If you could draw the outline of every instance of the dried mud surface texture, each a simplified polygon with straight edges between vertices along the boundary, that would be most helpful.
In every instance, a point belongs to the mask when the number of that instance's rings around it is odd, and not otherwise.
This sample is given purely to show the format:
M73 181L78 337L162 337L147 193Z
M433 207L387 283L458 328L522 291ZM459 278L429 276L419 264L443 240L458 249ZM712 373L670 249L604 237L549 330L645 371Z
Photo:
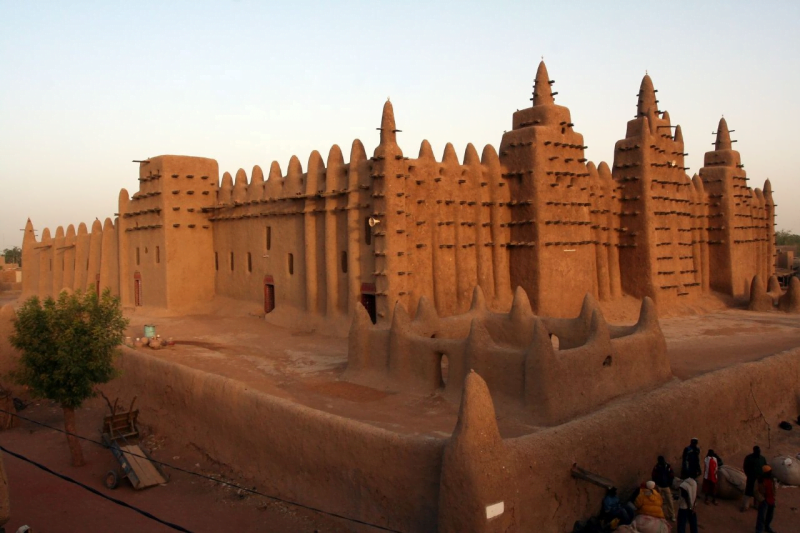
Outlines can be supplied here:
M217 462L231 466L262 489L301 503L402 531L427 531L435 529L443 440L405 436L305 407L249 389L237 382L153 357L125 348L119 364L124 376L108 385L109 392L122 397L138 396L144 419L154 421L154 430L170 433L173 438L194 444Z
M726 450L739 450L767 440L767 422L774 428L780 420L796 417L800 407L800 350L794 349L757 362L738 365L682 382L673 382L653 392L624 399L594 414L545 431L505 441L514 459L518 483L526 483L527 488L516 503L522 528L536 526L544 533L565 531L576 519L594 514L599 507L604 494L602 489L589 487L571 478L569 472L574 461L586 469L609 477L621 487L635 486L649 477L655 456L664 455L672 465L680 464L680 452L691 437L698 437L704 449L712 448L724 456ZM540 479L541 483L531 483L531 478Z

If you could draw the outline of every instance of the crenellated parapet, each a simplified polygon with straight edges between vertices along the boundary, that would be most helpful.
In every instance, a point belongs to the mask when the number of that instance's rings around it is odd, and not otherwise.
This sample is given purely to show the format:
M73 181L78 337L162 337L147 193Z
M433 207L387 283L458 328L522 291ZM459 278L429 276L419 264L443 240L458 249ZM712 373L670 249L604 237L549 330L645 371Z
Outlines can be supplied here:
M774 204L769 180L762 190L750 188L725 120L721 120L714 149L706 154L703 168L691 178L686 172L683 132L661 108L650 76L642 78L635 117L627 123L625 138L616 143L613 165L586 161L584 140L566 106L556 104L552 81L543 62L536 69L531 106L515 112L498 148L467 145L462 158L448 142L438 158L429 142L423 141L415 158L402 149L392 102L384 102L375 150L370 158L359 139L353 142L348 163L339 146L311 153L305 163L293 155L284 170L272 161L266 176L259 165L220 176L216 161L200 157L160 156L139 162L139 188L133 195L120 190L118 222L43 232L41 242L26 228L24 293L49 295L63 287L110 287L128 307L147 306L177 308L204 305L218 295L261 305L270 321L290 326L299 322L328 333L341 332L359 309L366 308L372 324L391 325L398 304L411 314L428 305L441 317L465 315L470 309L473 287L481 287L488 310L503 312L512 307L512 287L523 287L538 315L568 317L578 314L586 293L600 301L650 297L660 308L674 306L713 290L737 297L746 297L754 275L767 280L774 272Z
M452 398L459 396L465 379L471 370L480 374L499 398L526 406L538 423L552 425L589 411L618 396L654 387L672 378L671 370L653 302L644 298L638 322L632 326L613 326L607 324L595 299L587 294L578 317L570 319L539 317L534 314L525 291L518 287L509 313L496 313L488 309L482 290L476 286L468 313L441 318L427 299L421 299L413 320L399 303L395 308L390 327L372 325L364 310L357 310L351 326L348 361L344 379L369 386L425 394L440 391Z
M23 281L22 298L37 296L42 299L58 296L61 291L101 291L108 287L115 296L119 294L119 279L117 267L118 223L107 217L103 223L95 218L90 234L85 223L80 223L77 230L71 223L65 231L60 225L52 236L49 228L43 229L40 240L36 238L34 227L31 221L27 220L23 242Z

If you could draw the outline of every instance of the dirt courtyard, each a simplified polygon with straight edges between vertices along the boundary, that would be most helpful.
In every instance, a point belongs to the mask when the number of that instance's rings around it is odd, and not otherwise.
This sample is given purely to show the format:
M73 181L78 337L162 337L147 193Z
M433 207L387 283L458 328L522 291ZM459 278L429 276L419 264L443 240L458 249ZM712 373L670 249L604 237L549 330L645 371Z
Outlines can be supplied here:
M161 337L174 339L175 346L160 350L137 348L147 354L236 380L251 388L333 414L355 419L395 432L443 438L449 436L455 424L458 406L437 393L425 396L398 394L354 384L339 379L347 363L347 339L320 335L309 330L292 330L272 325L240 308L236 313L233 306L225 306L225 314L184 316L180 317L149 316L140 312L132 314L128 334L133 338L143 335L144 324L155 324ZM668 353L675 378L683 380L735 364L756 360L800 345L800 318L782 313L756 313L735 308L688 316L661 318L661 326L667 341ZM537 427L528 420L524 411L514 406L497 404L498 424L504 437L514 437L537 431ZM636 314L624 313L617 324L634 323Z

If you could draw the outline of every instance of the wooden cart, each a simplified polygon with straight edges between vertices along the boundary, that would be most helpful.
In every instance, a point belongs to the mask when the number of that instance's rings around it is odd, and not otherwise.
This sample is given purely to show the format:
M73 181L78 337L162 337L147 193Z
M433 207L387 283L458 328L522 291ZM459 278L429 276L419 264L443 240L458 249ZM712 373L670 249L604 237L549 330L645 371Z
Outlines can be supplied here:
M150 455L139 446L139 433L136 424L138 418L139 410L133 410L134 398L128 411L117 412L117 401L113 406L109 403L112 414L104 418L102 433L103 442L107 445L121 466L108 472L105 478L105 486L111 490L117 487L121 478L127 477L134 489L142 489L153 486L167 483L168 478L156 463L152 463Z

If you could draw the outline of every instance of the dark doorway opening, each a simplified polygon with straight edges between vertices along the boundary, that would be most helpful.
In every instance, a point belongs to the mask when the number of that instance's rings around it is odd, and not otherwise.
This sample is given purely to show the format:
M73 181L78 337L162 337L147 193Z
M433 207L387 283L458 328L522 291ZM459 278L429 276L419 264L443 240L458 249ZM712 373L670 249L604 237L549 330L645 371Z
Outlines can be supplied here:
M361 303L367 311L373 324L377 323L376 302L376 298L375 294L365 293L361 293Z
M273 311L275 307L275 302L274 285L268 283L264 285L264 309L265 315Z
M142 283L141 276L137 271L134 275L134 300L135 306L142 306Z

